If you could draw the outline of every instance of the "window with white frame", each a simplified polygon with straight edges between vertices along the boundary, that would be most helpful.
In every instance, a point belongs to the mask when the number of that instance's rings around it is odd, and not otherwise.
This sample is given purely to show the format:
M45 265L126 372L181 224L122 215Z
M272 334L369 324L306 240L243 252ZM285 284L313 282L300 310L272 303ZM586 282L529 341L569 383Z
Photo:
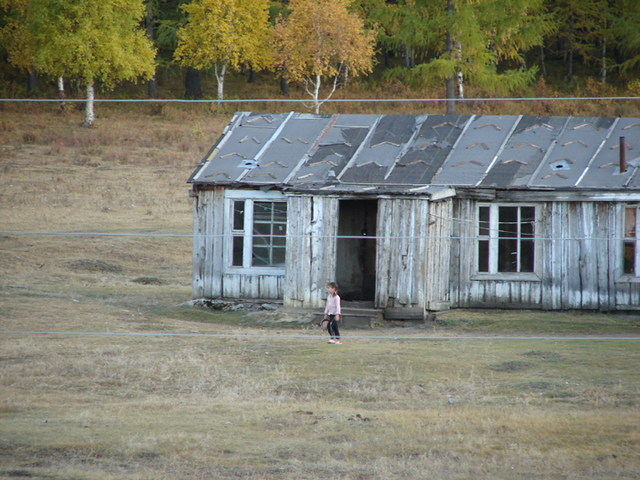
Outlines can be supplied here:
M535 228L536 206L491 205L479 205L478 211L477 272L482 273L533 273L535 269Z
M287 228L287 201L272 201L268 199L232 199L230 203L231 213L231 232L232 242L230 254L231 266L248 268L253 267L284 267L285 261L286 234Z
M640 271L640 254L639 241L640 227L637 225L640 218L640 206L625 206L624 225L623 254L623 273L627 275L638 276Z

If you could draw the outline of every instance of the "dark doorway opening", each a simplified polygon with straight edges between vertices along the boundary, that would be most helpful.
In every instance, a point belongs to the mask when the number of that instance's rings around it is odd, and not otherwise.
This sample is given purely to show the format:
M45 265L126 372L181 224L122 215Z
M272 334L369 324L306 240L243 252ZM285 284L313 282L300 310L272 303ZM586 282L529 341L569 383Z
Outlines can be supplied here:
M376 236L378 204L376 200L340 200L339 205L339 218L338 227L336 280L339 286L339 292L342 299L346 301L374 301L375 297L376 261L376 238L367 238Z

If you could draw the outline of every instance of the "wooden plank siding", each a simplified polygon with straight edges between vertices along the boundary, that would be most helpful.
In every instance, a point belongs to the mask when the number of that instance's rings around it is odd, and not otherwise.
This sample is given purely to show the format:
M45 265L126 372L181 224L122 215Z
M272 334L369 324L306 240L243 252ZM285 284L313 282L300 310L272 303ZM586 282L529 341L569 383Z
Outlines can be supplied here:
M537 203L539 216L536 228L537 243L535 272L537 280L507 273L490 276L474 275L477 262L477 201L468 199L457 199L454 203L453 213L454 217L451 252L451 303L454 308L527 308L557 310L581 309L602 311L640 309L640 283L623 279L622 273L622 206L612 202L580 202L558 201Z
M428 215L426 220L427 228L427 240L425 256L426 264L426 270L423 274L425 281L425 310L441 310L449 307L450 299L449 287L450 283L450 249L451 245L450 238L451 233L452 201L428 202Z
M222 296L223 246L224 204L224 190L221 186L212 189L202 190L194 197L193 251L193 268L192 291L193 298L217 298Z
M422 310L437 306L442 307L449 302L449 259L451 200L439 202L430 202L425 198L381 198L378 205L377 252L376 274L377 278L375 306L379 308Z
M284 305L299 308L318 308L323 306L326 295L326 283L334 280L336 265L336 239L338 224L338 199L332 196L288 196L288 219L287 258L285 268L284 295Z
M282 274L270 274L263 269L252 272L248 268L241 271L236 271L226 268L225 257L225 242L230 242L230 235L224 232L229 228L228 222L232 221L226 211L225 190L222 186L209 189L203 189L198 191L194 199L193 252L193 267L192 294L193 298L222 298L280 299L283 297L284 283Z

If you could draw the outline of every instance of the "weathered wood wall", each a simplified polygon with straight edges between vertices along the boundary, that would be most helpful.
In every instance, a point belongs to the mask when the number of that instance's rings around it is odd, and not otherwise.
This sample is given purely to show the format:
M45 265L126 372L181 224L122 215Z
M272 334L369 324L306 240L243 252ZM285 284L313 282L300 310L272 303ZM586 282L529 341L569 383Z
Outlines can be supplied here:
M449 268L449 244L451 209L451 199L440 202L430 202L425 198L381 198L379 202L378 210L377 278L375 304L376 308L421 310L439 308L448 302Z
M222 296L222 270L224 211L224 189L216 186L213 190L200 190L194 198L193 250L192 298L218 298Z
M285 268L284 305L301 308L318 308L323 307L327 282L334 280L336 265L336 239L338 224L338 199L334 197L302 195L288 197L288 218L287 259Z
M452 231L451 275L451 301L453 307L468 308L536 308L554 310L585 309L602 311L640 309L640 283L622 275L622 205L611 202L583 202L551 201L539 203L541 215L536 227L537 246L535 279L530 275L503 274L490 276L476 274L477 256L477 201L468 199L457 199L454 203L454 219Z
M253 272L248 269L241 269L225 268L225 229L229 227L226 223L232 221L225 209L225 191L223 187L216 187L212 189L199 190L194 198L193 253L193 263L192 294L193 298L234 298L279 299L283 297L284 283L283 274L271 274L263 269L257 269Z

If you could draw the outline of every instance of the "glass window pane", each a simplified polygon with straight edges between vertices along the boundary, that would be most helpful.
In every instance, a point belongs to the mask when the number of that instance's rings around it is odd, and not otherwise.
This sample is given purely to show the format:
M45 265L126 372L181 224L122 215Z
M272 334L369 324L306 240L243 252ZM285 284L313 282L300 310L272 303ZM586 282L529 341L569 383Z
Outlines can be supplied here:
M636 242L624 242L624 261L623 270L625 274L630 274L635 275L635 252Z
M265 222L270 223L272 220L272 208L273 202L254 202L254 223L259 222Z
M270 266L270 261L269 255L270 249L267 247L257 247L254 245L253 251L252 266Z
M489 240L480 240L478 243L478 272L489 272Z
M285 264L285 248L281 247L274 247L273 250L273 254L272 265L277 266L284 266Z
M244 213L245 201L234 201L233 224L233 230L244 230Z
M521 224L520 226L521 236L527 238L533 238L535 231L535 207L521 207Z
M534 253L535 249L533 240L521 240L520 263L520 272L534 272L534 260L535 262Z
M479 207L479 236L489 236L490 218L490 207L486 206L482 206L484 207Z
M267 237L271 236L271 228L272 228L271 224L266 224L254 223L253 231L254 235Z
M286 235L286 223L284 224L274 224L273 233L275 235Z
M625 208L625 238L636 238L636 213L637 211L635 207L631 208Z
M499 231L498 236L511 238L517 236L518 228L518 207L499 207Z
M256 246L260 247L261 246L268 246L272 243L270 241L271 237L259 236L254 236L253 239L253 243L254 247Z
M273 205L273 221L278 223L282 223L286 224L287 220L287 204L284 202L275 202L271 205Z
M517 272L517 249L518 241L515 239L500 239L498 242L498 272Z
M233 251L232 266L243 266L243 258L244 238L240 236L234 236L233 239Z

